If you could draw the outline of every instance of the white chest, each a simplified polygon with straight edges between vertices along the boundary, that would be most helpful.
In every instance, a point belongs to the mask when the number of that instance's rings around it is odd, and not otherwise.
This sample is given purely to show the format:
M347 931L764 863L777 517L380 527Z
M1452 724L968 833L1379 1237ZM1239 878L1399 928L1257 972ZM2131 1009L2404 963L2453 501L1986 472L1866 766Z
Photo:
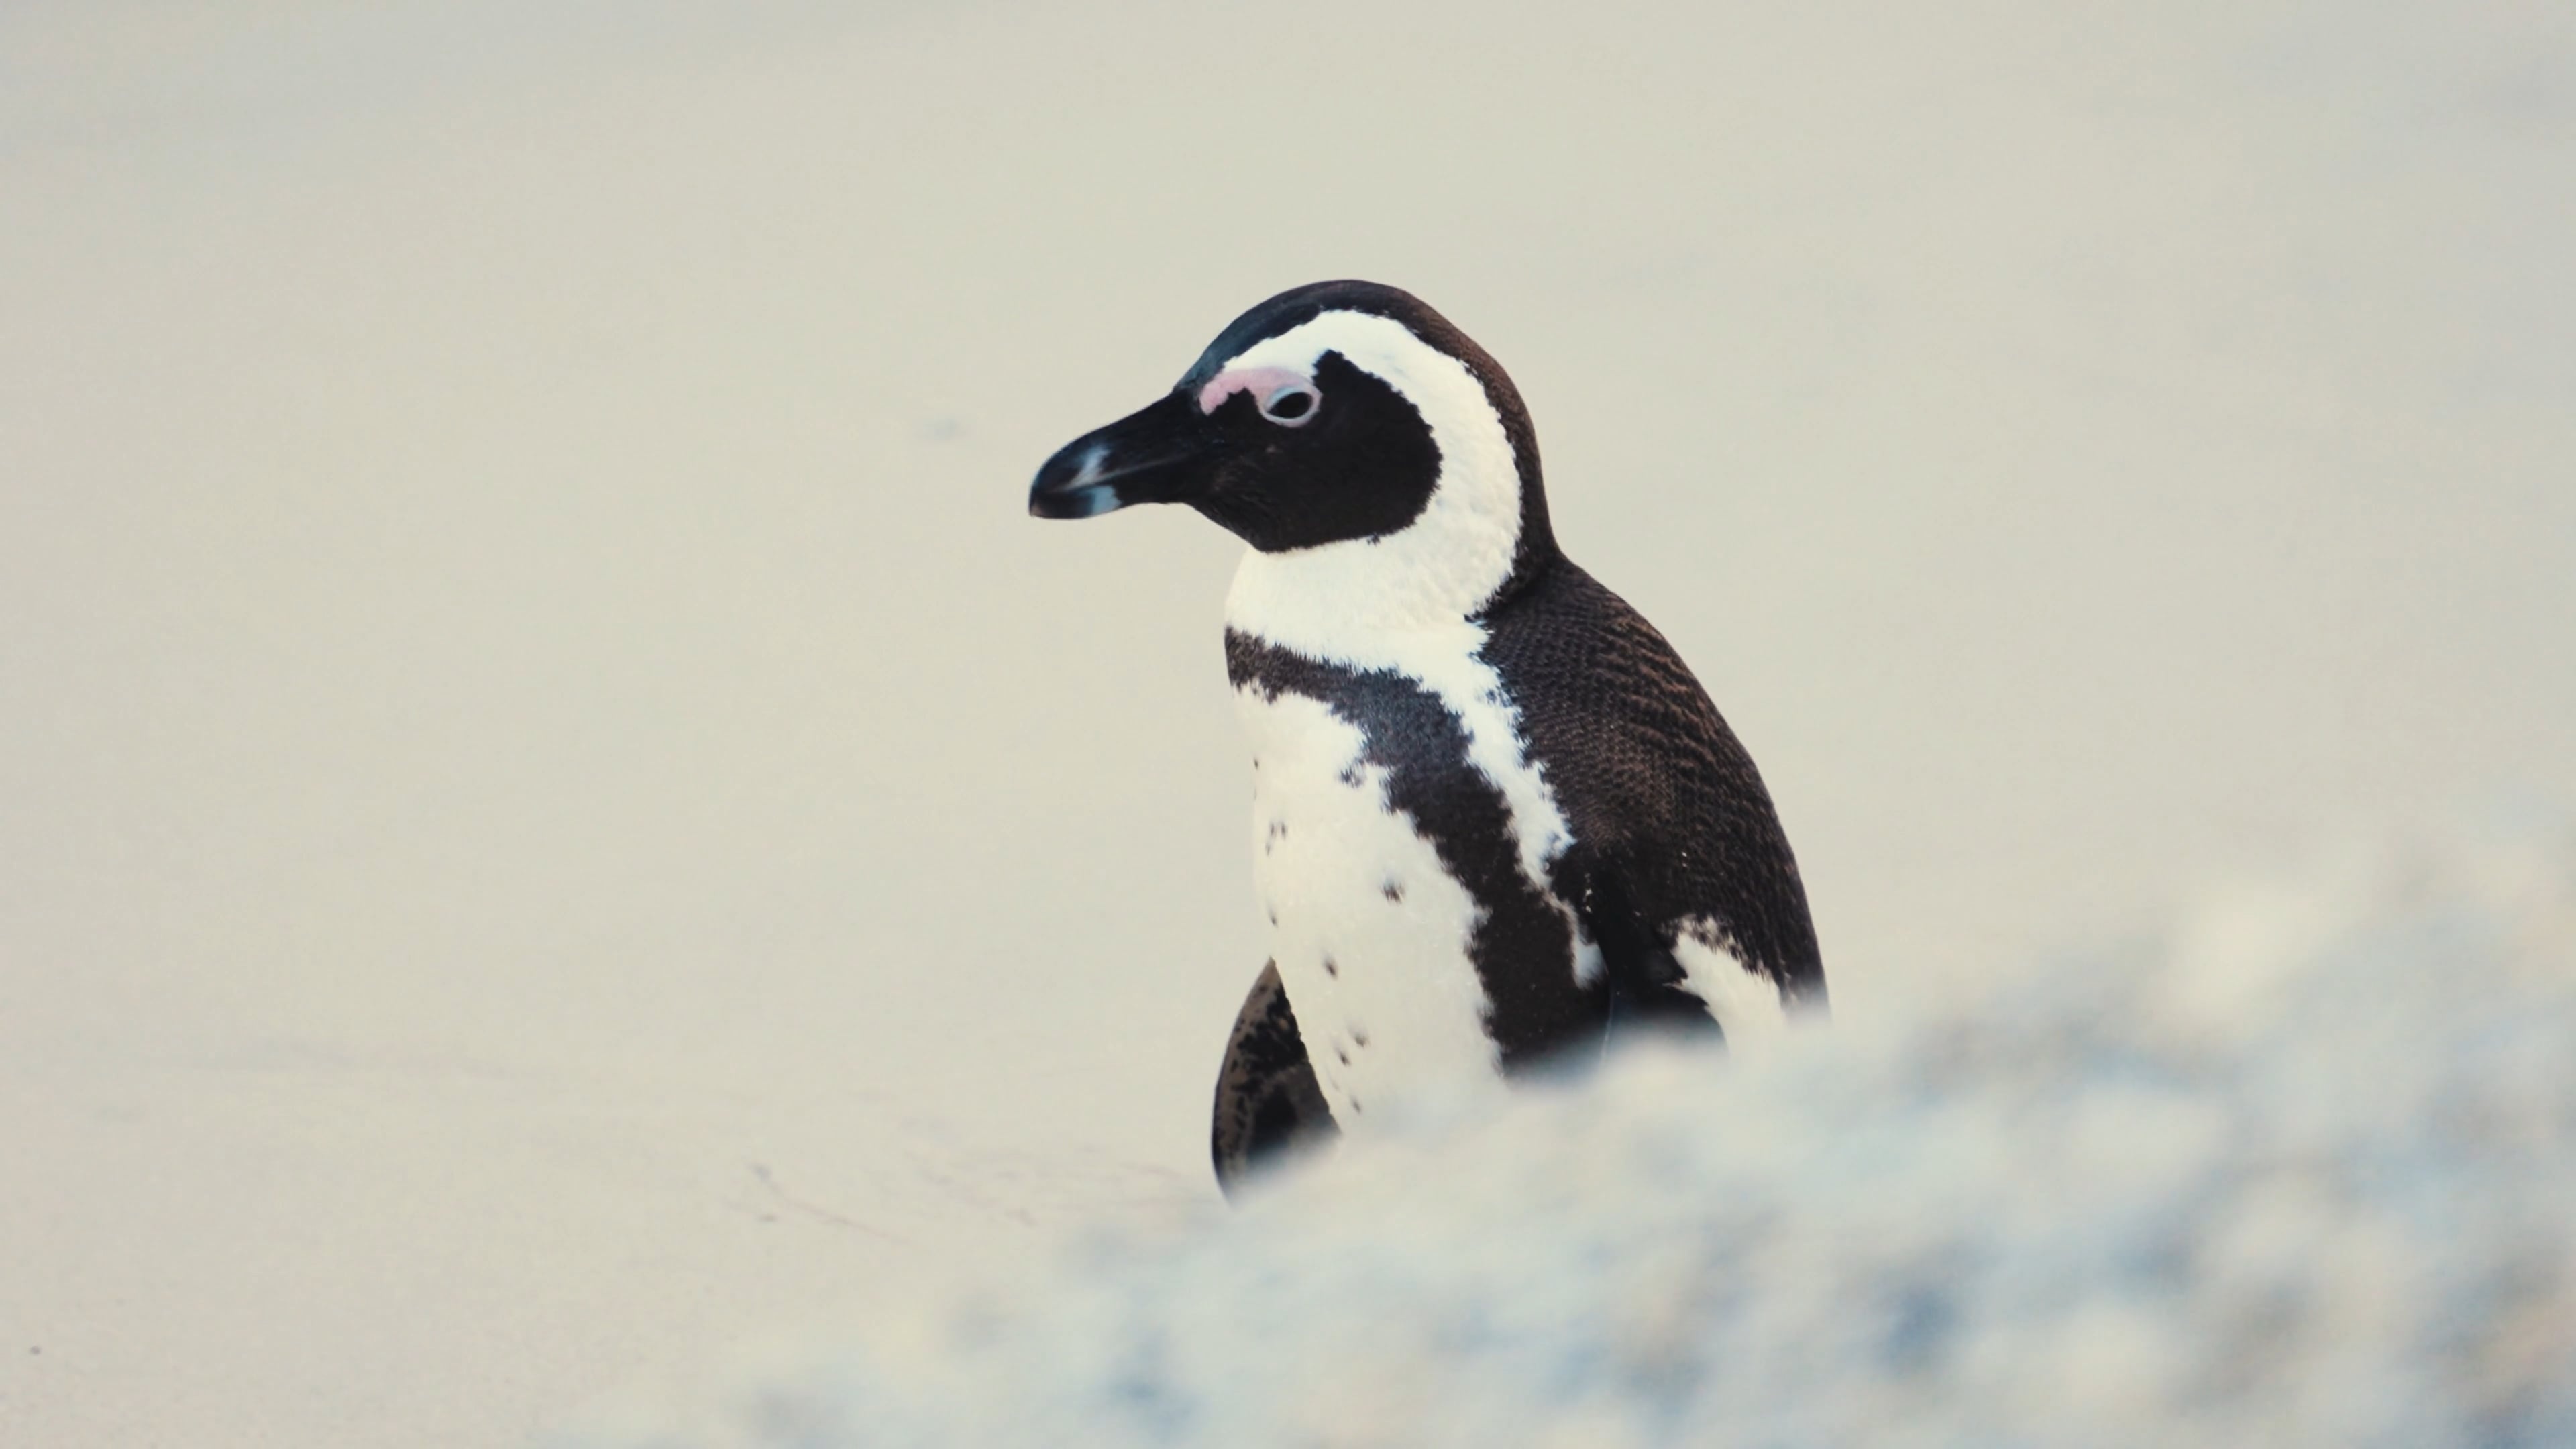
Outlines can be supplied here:
M1384 769L1367 761L1365 734L1312 697L1246 688L1237 695L1256 763L1253 838L1256 883L1269 926L1271 954L1296 1014L1319 1084L1338 1121L1348 1130L1411 1097L1500 1087L1497 1054L1483 1027L1486 998L1469 950L1480 910L1407 815L1389 807Z

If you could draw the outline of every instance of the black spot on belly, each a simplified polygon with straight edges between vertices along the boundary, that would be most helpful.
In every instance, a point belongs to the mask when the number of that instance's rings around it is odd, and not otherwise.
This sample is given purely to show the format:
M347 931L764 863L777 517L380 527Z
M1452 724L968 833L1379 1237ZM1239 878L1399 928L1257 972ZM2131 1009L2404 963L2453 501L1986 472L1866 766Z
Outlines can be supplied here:
M1529 1064L1559 1045L1599 1033L1604 1011L1597 994L1584 992L1574 981L1572 932L1566 920L1522 871L1508 804L1499 788L1471 763L1464 722L1418 680L1391 670L1364 670L1317 661L1230 629L1226 636L1230 681L1273 701L1285 692L1316 700L1363 733L1362 763L1376 767L1385 783L1387 805L1403 815L1482 910L1470 941L1470 956L1488 1001L1485 1025L1507 1070ZM1388 879L1381 890L1390 903L1403 900L1402 883ZM1358 784L1356 765L1342 777Z
M1334 959L1328 955L1321 959L1322 968L1329 978L1338 979L1338 966Z

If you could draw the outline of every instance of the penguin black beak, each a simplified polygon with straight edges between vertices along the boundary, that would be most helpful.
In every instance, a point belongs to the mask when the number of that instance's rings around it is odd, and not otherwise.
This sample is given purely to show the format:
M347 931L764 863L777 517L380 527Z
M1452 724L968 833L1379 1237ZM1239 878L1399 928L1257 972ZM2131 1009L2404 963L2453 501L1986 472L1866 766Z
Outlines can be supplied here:
M1042 518L1088 518L1140 503L1190 502L1206 494L1227 439L1187 394L1177 391L1152 405L1083 436L1056 452L1039 470L1030 490L1029 513Z

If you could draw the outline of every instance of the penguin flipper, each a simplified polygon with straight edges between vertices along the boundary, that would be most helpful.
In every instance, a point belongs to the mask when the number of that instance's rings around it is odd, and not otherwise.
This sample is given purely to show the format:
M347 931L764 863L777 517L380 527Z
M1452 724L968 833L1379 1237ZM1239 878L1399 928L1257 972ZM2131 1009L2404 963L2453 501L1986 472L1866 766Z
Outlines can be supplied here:
M1561 868L1571 890L1572 906L1587 935L1603 953L1602 985L1608 1002L1604 1031L1614 1039L1631 1032L1648 1030L1669 1034L1725 1034L1706 1001L1687 987L1687 973L1671 946L1633 902L1633 886L1625 873L1598 852L1578 846Z
M1782 1003L1821 1012L1828 996L1815 931L1797 862L1759 771L1692 672L1660 632L1591 575L1560 557L1535 581L1490 615L1483 652L1518 705L1532 755L1547 762L1547 776L1576 844L1558 869L1556 894L1579 913L1609 967L1653 993L1686 932L1702 945L1716 939L1747 970L1768 978Z
M1250 1173L1292 1147L1339 1131L1313 1072L1290 1002L1273 963L1265 963L1234 1023L1214 1093L1212 1156L1220 1188L1231 1197Z

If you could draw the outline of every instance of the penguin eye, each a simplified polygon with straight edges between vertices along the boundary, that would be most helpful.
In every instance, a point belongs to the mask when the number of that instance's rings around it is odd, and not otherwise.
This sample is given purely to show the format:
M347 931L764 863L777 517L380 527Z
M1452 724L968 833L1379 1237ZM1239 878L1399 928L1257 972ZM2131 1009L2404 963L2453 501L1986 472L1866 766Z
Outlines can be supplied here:
M1262 407L1263 415L1272 422L1291 427L1301 426L1312 418L1319 399L1313 391L1290 384L1271 394Z

